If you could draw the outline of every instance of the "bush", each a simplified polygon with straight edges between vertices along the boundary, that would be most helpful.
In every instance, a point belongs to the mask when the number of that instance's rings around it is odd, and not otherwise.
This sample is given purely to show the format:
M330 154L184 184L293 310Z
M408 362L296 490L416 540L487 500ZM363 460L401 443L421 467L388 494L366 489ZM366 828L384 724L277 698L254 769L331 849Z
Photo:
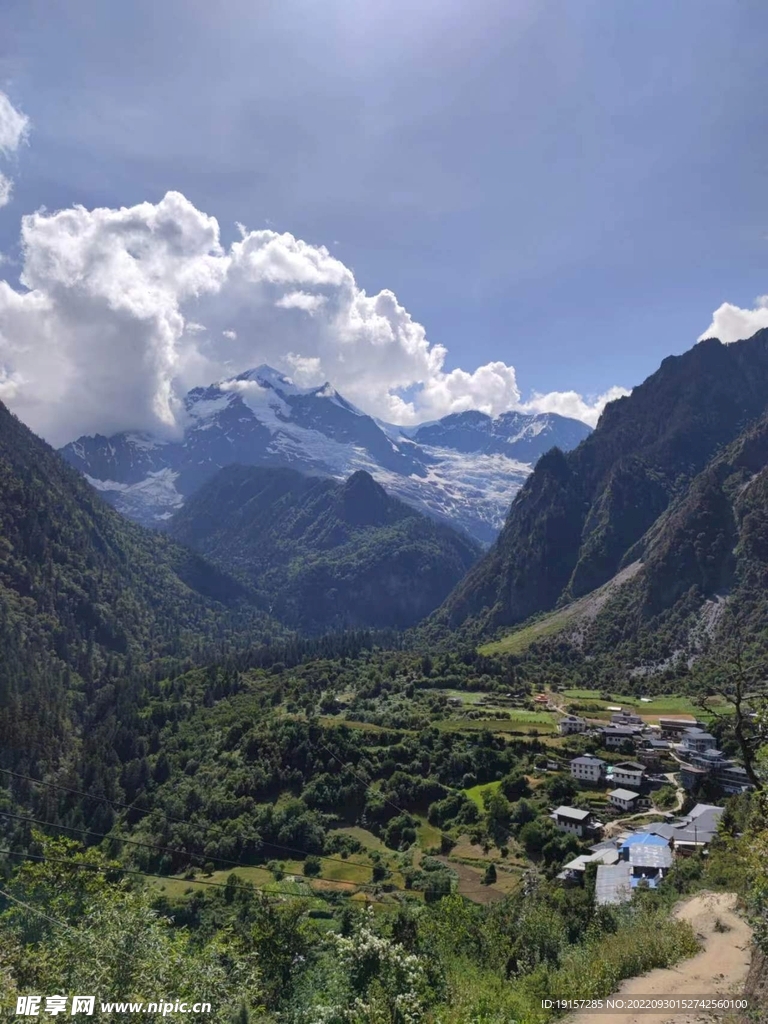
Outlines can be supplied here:
M303 874L307 877L315 877L319 875L321 870L321 863L320 858L314 855L310 855L305 860L303 866Z

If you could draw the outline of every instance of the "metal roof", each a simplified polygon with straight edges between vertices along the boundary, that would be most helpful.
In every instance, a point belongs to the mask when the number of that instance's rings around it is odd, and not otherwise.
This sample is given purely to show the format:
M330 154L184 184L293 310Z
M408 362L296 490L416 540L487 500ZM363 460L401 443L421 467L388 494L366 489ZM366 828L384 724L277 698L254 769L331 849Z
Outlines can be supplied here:
M639 795L635 792L625 789L618 788L608 793L609 797L614 797L618 799L624 800L637 799Z
M636 845L641 844L668 846L668 840L657 834L646 831L642 832L634 833L627 837L622 845L622 849Z
M629 900L631 896L631 866L625 862L620 862L614 865L598 864L595 889L595 897L598 905L615 904Z
M571 760L570 764L593 765L602 765L606 763L605 761L595 756L589 755L582 755Z
M569 817L579 821L582 821L591 815L592 812L588 810L583 810L571 807L561 806L554 811L555 816Z
M672 851L667 844L647 843L639 843L629 847L629 863L632 867L665 868L671 867L673 860Z

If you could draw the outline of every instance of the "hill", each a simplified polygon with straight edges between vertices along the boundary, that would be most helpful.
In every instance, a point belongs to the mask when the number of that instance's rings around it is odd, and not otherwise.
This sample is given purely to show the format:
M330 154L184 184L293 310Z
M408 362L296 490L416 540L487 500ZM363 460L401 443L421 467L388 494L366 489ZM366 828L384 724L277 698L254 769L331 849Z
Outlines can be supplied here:
M126 520L106 504L85 480L0 404L0 733L4 738L5 758L23 757L31 763L42 749L50 755L57 739L73 729L78 708L112 679L159 658L184 656L207 646L220 648L239 633L249 636L266 625L266 616L257 612L247 588L169 538L154 533Z
M727 346L714 339L701 342L683 355L666 359L652 376L627 396L607 405L595 431L570 453L554 449L543 456L513 502L505 525L495 545L454 591L436 615L436 622L453 627L471 621L481 632L516 623L587 594L611 580L622 567L642 556L654 535L649 533L666 511L683 499L692 483L722 448L734 442L765 410L768 403L768 331L762 331L749 340ZM689 500L697 504L696 491ZM711 588L713 579L702 581Z
M423 515L390 495L364 471L355 472L346 482L304 475L294 470L228 466L200 488L168 523L169 533L253 587L277 619L306 630L370 627L405 627L413 624L436 608L479 556L479 547L463 535Z

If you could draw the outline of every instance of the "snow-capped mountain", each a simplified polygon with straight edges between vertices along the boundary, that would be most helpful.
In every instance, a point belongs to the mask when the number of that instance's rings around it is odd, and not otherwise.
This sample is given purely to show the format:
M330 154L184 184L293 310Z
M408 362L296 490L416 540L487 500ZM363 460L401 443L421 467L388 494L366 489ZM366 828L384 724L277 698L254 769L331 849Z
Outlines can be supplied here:
M564 450L572 449L590 432L586 424L554 414L505 413L495 419L476 410L456 414L408 429L378 422L349 403L330 384L304 389L269 366L261 366L231 379L191 390L185 398L187 425L182 439L168 442L142 433L84 436L62 448L62 454L123 513L148 525L158 525L171 516L196 489L224 465L234 464L292 467L307 472L341 478L364 468L393 494L437 518L463 530L482 543L491 543L502 524L511 500L541 453L556 445Z

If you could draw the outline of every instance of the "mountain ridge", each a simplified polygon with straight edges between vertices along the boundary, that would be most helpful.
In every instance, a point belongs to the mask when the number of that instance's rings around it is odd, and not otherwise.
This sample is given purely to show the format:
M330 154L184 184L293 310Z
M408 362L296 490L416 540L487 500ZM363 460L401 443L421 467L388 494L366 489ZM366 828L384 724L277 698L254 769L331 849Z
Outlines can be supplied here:
M439 421L407 428L376 421L346 400L329 384L303 389L269 366L259 366L219 383L192 389L184 399L186 422L184 436L174 441L139 432L81 437L60 449L65 459L82 473L121 512L147 525L157 526L174 514L191 494L222 467L230 464L286 466L343 480L358 468L370 472L389 492L436 519L460 529L484 545L490 543L501 526L511 498L540 455L555 444L571 449L590 433L586 424L554 414L504 413L495 418L478 411L451 414Z
M168 522L166 529L175 539L191 547L254 590L278 620L305 630L409 627L435 609L481 553L479 547L462 534L427 517L389 494L366 472L359 469L344 482L302 474L293 469L229 465L204 484Z
M643 537L721 448L731 443L766 410L768 391L768 331L761 331L750 339L727 346L709 338L681 355L669 357L639 387L606 407L594 432L569 454L554 450L543 456L515 498L498 540L436 614L435 620L454 627L471 620L484 630L515 624L588 593L607 582L625 565L641 556Z

